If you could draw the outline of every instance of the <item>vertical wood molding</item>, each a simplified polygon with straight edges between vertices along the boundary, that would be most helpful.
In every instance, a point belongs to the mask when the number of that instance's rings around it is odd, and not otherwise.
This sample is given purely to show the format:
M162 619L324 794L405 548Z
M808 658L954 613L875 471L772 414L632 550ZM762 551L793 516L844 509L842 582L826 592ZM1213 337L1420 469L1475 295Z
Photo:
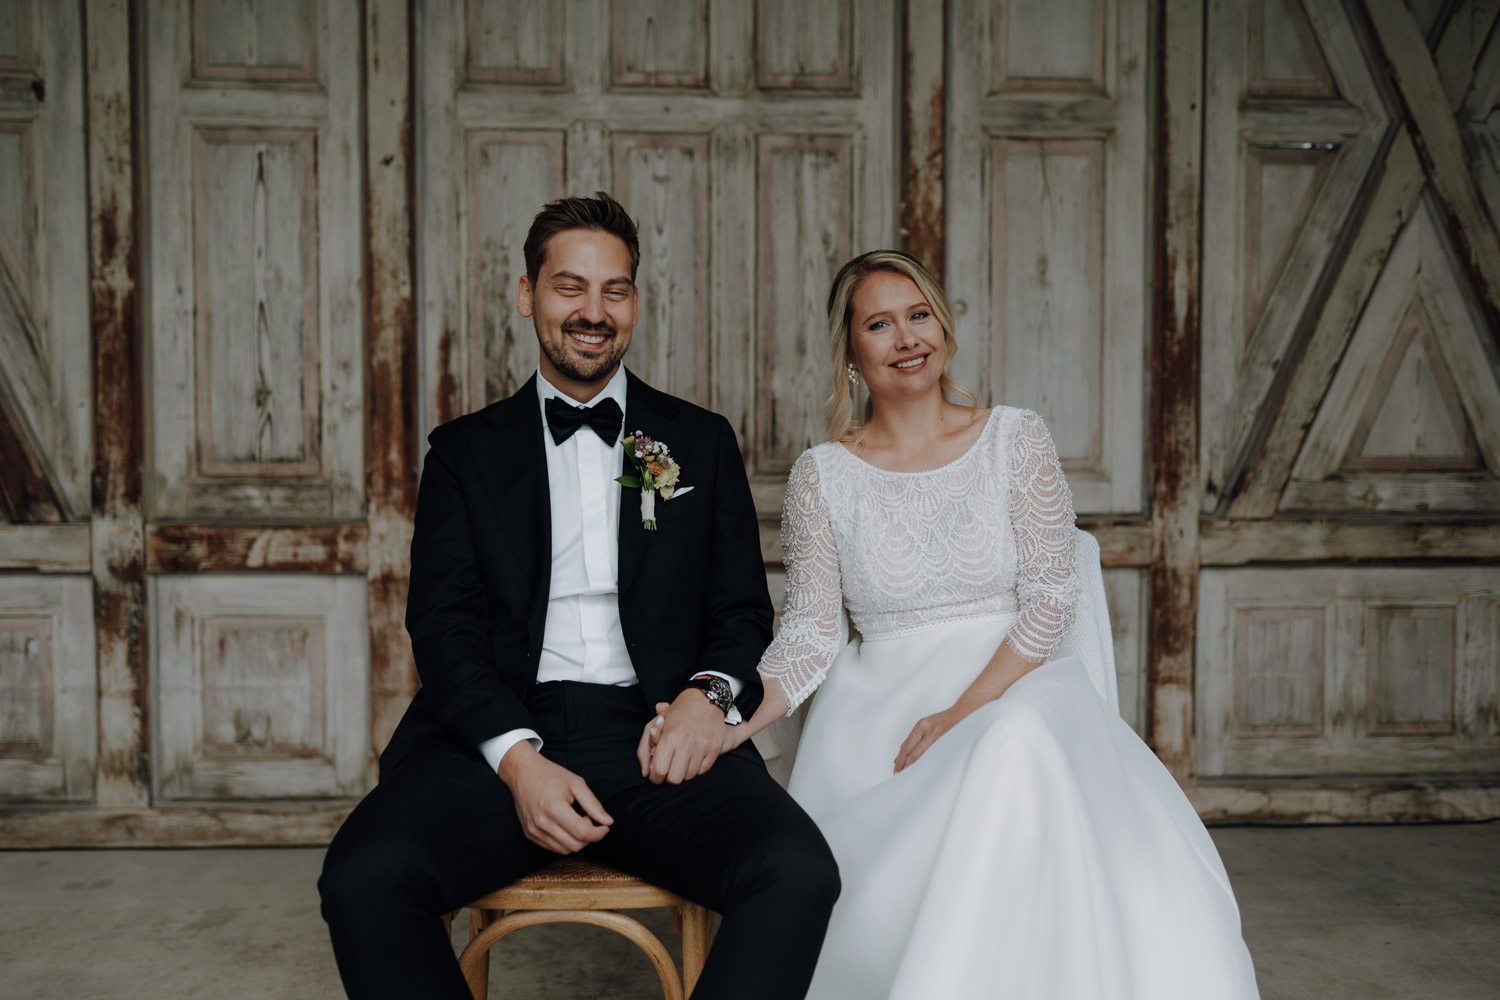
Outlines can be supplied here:
M93 428L94 450L92 544L99 708L98 807L136 807L148 805L148 675L143 508L144 425L143 344L138 290L139 262L132 64L136 38L130 0L86 0L84 7L87 93L86 111L89 224L90 311L93 330Z
M415 669L403 623L409 571L409 547L415 510L417 465L415 440L418 367L414 287L412 123L412 10L404 0L369 0L365 5L365 242L367 258L365 431L368 502L368 579L371 705L371 766L389 738L415 689Z
M903 249L920 260L941 284L945 265L944 223L945 213L946 44L947 28L944 0L907 0L902 4L903 28L900 140L900 231Z
M1202 135L1204 8L1193 0L1165 0L1158 25L1157 149L1158 177L1155 195L1156 293L1151 421L1152 493L1152 559L1149 573L1147 741L1179 781L1191 782L1194 775L1194 665L1199 559L1199 488L1198 445L1199 413Z

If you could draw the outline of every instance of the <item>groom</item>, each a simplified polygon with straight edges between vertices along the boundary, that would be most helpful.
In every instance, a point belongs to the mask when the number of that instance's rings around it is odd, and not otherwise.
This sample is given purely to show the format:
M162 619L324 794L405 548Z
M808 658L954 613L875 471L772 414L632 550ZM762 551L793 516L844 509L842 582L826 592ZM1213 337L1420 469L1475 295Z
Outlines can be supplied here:
M723 918L694 998L802 998L809 983L839 884L833 857L813 822L769 776L750 742L720 756L727 727L751 715L762 696L756 665L769 640L772 620L750 491L734 434L726 419L649 387L621 367L638 315L636 226L620 205L602 192L597 198L567 198L545 206L527 234L516 308L534 324L541 350L539 373L511 397L434 430L418 496L407 617L421 687L380 760L380 783L351 814L328 850L319 887L342 980L350 998L470 997L439 916L566 855L579 851L719 911ZM680 467L674 496L655 499L656 532L644 526L640 493L614 481L634 472L620 440L635 430L667 446ZM658 703L666 703L654 753L642 737Z

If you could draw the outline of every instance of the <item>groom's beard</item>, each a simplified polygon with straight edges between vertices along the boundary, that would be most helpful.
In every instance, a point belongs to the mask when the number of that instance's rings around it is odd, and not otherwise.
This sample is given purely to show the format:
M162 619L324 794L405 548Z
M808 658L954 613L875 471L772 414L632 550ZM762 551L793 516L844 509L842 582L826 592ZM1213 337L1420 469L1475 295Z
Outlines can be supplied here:
M590 383L607 380L614 374L628 346L628 340L619 336L616 327L607 321L595 324L581 319L565 323L561 328L564 338L555 343L549 343L537 330L540 347L550 362L562 375L577 382ZM570 332L602 334L608 338L599 353L591 355L574 354L565 335Z

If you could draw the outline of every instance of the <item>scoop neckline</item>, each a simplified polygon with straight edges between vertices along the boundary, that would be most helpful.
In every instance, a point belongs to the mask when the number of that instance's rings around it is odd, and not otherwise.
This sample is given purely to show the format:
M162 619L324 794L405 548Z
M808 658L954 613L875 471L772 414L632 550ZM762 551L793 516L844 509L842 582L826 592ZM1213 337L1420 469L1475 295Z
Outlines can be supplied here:
M908 471L885 469L856 455L840 441L829 442L839 451L855 462L871 470L885 475L905 477L928 476L944 471L963 462L979 450L981 444L989 434L996 417L1000 410L999 405L991 408L989 414L985 419L985 425L974 441L960 454L946 463L928 470Z

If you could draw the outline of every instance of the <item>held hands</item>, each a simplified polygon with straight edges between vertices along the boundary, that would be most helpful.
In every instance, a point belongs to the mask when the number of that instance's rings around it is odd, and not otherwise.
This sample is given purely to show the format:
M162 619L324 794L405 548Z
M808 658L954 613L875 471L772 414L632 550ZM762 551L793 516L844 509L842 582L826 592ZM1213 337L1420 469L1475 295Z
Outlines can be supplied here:
M506 752L498 767L498 774L511 791L524 832L528 839L548 850L561 854L572 854L604 837L613 821L581 777L540 755L528 741L523 740Z
M920 719L914 726L911 732L900 748L894 763L894 773L898 773L917 761L933 743L969 714L969 710L956 705L949 709Z
M642 734L637 753L643 776L655 783L679 784L705 773L720 755L738 744L726 730L736 729L725 724L724 713L696 689L685 689L671 704L663 702L656 705L657 717L648 724Z

